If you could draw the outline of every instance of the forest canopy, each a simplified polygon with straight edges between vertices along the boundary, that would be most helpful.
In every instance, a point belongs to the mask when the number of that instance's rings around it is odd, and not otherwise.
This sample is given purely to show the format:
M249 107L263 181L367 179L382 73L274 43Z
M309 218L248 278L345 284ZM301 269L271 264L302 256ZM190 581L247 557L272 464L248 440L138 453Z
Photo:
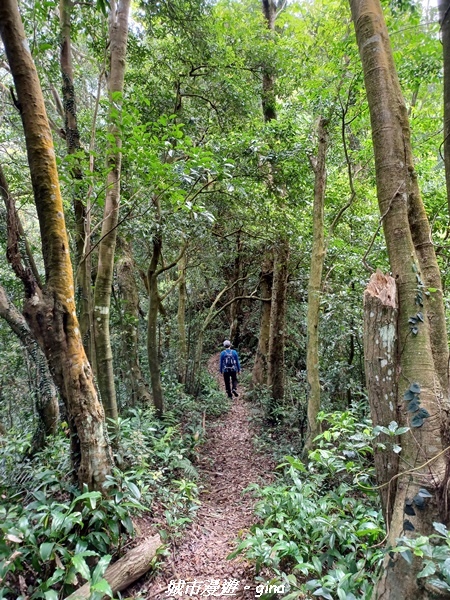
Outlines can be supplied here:
M140 513L149 511L152 529L170 545L195 518L202 484L201 458L209 425L231 417L231 390L223 391L218 357L225 339L239 352L239 400L252 416L257 443L281 463L278 479L257 487L256 526L233 547L287 589L286 597L423 599L450 593L448 524L449 362L447 330L449 291L450 123L450 4L399 0L216 0L87 0L3 0L0 9L0 253L0 584L0 598L64 598L86 581L92 598L116 593L103 576L110 561L119 557ZM324 532L317 525L325 515L339 515Z

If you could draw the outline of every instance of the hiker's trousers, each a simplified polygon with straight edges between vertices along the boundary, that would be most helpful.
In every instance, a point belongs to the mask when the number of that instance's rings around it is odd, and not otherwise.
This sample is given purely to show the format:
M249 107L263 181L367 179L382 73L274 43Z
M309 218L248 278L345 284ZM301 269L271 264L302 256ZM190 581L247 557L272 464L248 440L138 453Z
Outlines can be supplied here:
M232 390L237 390L237 372L235 371L228 372L224 371L223 375L224 379L227 396L232 399Z

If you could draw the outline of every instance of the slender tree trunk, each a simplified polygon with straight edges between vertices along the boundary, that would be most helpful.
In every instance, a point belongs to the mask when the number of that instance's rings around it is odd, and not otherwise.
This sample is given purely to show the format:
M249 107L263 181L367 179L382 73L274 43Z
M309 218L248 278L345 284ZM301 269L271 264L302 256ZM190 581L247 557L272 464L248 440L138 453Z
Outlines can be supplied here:
M284 359L285 349L285 329L286 319L287 297L288 266L289 256L289 243L285 240L281 240L275 252L274 271L272 297L270 321L270 333L268 361L268 385L271 389L272 397L274 404L282 401L284 397L285 379L285 363Z
M313 235L310 272L308 287L307 330L307 355L306 362L309 391L307 411L308 431L305 449L312 448L314 438L320 433L320 424L317 418L320 408L319 350L319 323L322 274L326 251L324 233L324 205L326 182L327 121L321 117L318 126L318 146L317 159L312 161L315 177L313 211Z
M285 341L285 324L287 305L287 291L289 250L289 241L283 233L277 241L274 256L274 270L270 318L270 332L268 358L268 367L267 382L272 394L273 409L276 403L284 399L285 371L284 351ZM262 100L263 114L266 124L277 118L276 111L275 75L272 65L263 65ZM277 3L273 0L262 0L263 13L267 27L272 36L275 31L275 24L277 9ZM276 181L277 177L276 171L271 164L268 180L268 189L281 197L285 195L284 184Z
M131 0L111 0L109 25L110 47L110 68L108 82L108 88L110 105L109 118L109 133L114 139L107 150L107 164L108 168L106 196L99 248L98 265L94 294L95 340L99 387L107 418L117 422L118 415L113 367L113 359L110 335L110 313L111 295L120 198L121 152L122 141L117 114L122 106L122 98L126 60L126 51L128 31L128 19Z
M178 332L178 379L179 383L186 384L186 378L188 354L186 332L186 307L187 297L186 274L187 258L185 253L181 259L179 265L179 274L178 293L179 291L177 316Z
M71 436L73 461L80 483L86 484L91 488L100 488L110 471L109 450L104 431L104 415L96 393L92 372L83 347L75 311L74 286L67 234L56 166L54 147L38 77L27 43L16 0L4 0L0 5L0 31L15 84L24 130L34 196L40 228L46 280L45 287L41 289L35 279L27 273L23 274L26 297L23 313L33 333L46 355L54 379L66 404Z
M162 241L160 237L155 236L153 243L153 252L147 275L149 294L148 325L147 334L147 349L153 399L153 401L157 415L161 417L164 411L164 401L161 383L159 350L158 339L157 321L160 304L158 289L158 264L161 256L162 246Z
M242 319L242 301L239 297L243 295L243 287L242 283L238 284L235 289L234 294L237 298L231 305L230 318L231 323L230 332L230 339L235 347L239 347ZM240 280L242 276L242 245L241 232L238 230L236 241L236 254L234 263L233 276L234 281Z
M45 444L47 437L55 434L59 420L59 407L57 390L47 364L47 359L32 334L24 317L9 300L3 287L0 285L0 315L7 323L20 340L36 366L39 392L36 404L40 422L32 443L32 452L41 449Z
M75 283L79 300L78 304L80 329L84 347L89 360L92 364L93 353L91 340L93 320L92 310L93 304L91 286L91 260L82 260L86 247L87 211L83 200L86 196L83 184L83 174L78 159L71 165L71 172L73 180L73 203L75 219L75 236L77 265ZM68 154L73 155L82 151L78 126L76 100L73 77L71 38L71 16L72 0L60 0L60 27L61 31L60 52L60 64L62 80L62 88L65 123L65 136Z
M267 384L268 361L270 330L271 301L263 301L261 307L260 330L257 349L252 374L252 379L251 383L252 387L259 386ZM263 265L260 280L260 292L262 298L272 298L273 272L273 261L267 257Z
M124 354L124 361L128 368L126 376L128 379L131 387L132 405L147 406L152 403L152 398L147 387L140 365L139 360L138 328L139 320L139 298L134 275L136 268L131 252L130 244L124 240L121 240L120 245L122 249L122 255L117 264L116 270L119 289L122 301L121 305L123 310L123 331L122 333Z
M450 0L438 0L441 36L441 40L443 49L443 85L444 83L443 99L444 115L443 113L444 129L443 133L444 139L443 146L444 152L445 174L446 181L447 199L448 212L450 216Z
M422 214L410 215L417 205L418 197L411 199L415 175L411 170L409 136L405 135L407 128L407 113L397 77L388 35L379 0L350 0L351 7L364 73L365 83L371 118L378 198L392 274L397 283L399 308L398 317L398 347L399 361L398 390L396 404L399 408L398 423L412 428L400 438L402 448L395 495L392 499L392 517L389 523L388 546L395 545L397 537L411 535L411 525L416 534L429 535L433 530L432 521L447 521L447 459L438 453L448 444L448 403L447 388L442 402L441 376L435 362L430 337L431 326L428 320L429 303L425 294L422 270L423 256L418 252L414 218L423 219ZM381 577L374 591L374 599L428 598L429 594L418 583L417 576L420 561L407 562L399 554L387 555ZM424 487L432 496L421 510L416 508L413 500ZM414 515L404 512L411 502Z

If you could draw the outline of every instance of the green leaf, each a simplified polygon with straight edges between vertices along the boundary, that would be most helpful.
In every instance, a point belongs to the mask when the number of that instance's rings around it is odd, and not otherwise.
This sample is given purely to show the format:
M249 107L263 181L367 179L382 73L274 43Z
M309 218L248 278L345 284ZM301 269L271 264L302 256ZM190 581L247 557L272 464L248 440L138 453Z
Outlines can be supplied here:
M328 588L321 587L316 590L313 593L314 596L321 596L327 600L333 600L333 598L331 595L330 590L326 589Z
M446 536L448 535L448 531L446 526L444 524L436 522L433 522L433 526L436 531L440 534L444 536Z
M48 560L49 560L50 557L55 544L54 542L45 542L40 545L39 551L41 558L44 562Z
M45 592L44 591L44 596L45 600L58 600L59 596L57 591L53 590L49 590Z
M397 444L394 444L392 450L393 448L394 453L399 454L401 452L402 448L402 447Z
M411 565L412 564L413 556L410 550L408 549L401 552L400 553L403 558Z
M85 560L83 555L79 554L72 557L72 563L78 573L85 579L89 581L90 579L90 571L88 566Z
M397 435L402 435L409 431L411 429L408 427L401 427L397 429L396 434Z
M110 555L106 555L102 557L101 557L93 572L92 578L92 582L95 583L101 579L102 578L105 571L111 560L112 556Z
M103 578L93 585L91 585L91 591L100 592L107 595L111 598L113 597L113 593L111 588L107 580Z
M138 487L133 482L129 481L127 482L127 486L130 491L134 497L138 500L140 500L141 496L141 494Z
M429 561L427 561L424 568L417 574L417 578L428 577L429 575L433 575L436 571L436 568L433 562Z

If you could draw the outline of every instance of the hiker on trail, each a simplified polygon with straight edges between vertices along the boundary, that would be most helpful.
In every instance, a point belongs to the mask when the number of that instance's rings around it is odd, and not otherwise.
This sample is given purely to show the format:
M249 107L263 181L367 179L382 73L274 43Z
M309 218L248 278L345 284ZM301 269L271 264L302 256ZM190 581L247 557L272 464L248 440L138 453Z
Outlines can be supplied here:
M238 355L236 351L231 349L231 343L228 339L223 342L224 350L221 352L219 368L220 368L220 373L223 374L227 396L231 399L233 395L238 397L237 386L237 376L241 371Z

